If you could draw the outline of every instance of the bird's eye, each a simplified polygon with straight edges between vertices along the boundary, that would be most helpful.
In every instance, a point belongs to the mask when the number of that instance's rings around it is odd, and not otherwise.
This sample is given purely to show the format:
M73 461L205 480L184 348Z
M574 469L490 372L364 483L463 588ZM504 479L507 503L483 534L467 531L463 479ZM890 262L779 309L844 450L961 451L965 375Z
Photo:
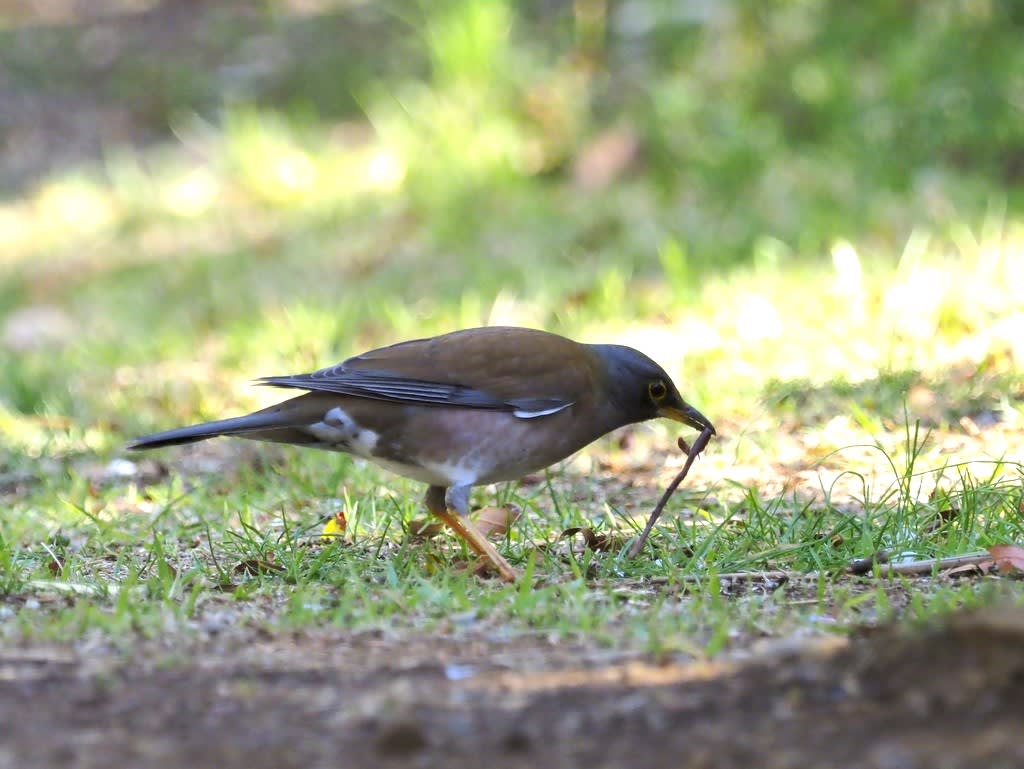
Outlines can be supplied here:
M667 394L667 388L663 381L658 380L649 384L648 391L649 397L654 401L661 401Z

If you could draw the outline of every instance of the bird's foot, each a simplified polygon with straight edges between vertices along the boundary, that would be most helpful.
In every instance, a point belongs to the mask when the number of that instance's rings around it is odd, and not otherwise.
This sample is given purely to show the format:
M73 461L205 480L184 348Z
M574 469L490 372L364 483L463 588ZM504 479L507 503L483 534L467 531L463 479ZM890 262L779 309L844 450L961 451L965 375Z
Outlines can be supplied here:
M429 511L441 520L467 543L469 547L498 572L501 579L507 582L515 582L518 578L518 574L485 535L464 516L465 510L458 509L468 507L468 487L452 487L446 494L444 488L431 486L428 490L425 500Z
M451 511L446 510L443 514L438 512L434 513L458 535L463 539L472 550L481 556L486 565L491 566L495 569L502 580L508 582L517 582L518 574L490 541L469 521L458 514Z

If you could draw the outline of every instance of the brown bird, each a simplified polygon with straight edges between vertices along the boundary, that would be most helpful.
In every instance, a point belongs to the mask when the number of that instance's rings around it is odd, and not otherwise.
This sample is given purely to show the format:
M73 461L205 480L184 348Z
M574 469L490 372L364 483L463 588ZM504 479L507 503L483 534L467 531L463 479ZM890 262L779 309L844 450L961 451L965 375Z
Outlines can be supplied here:
M622 345L582 344L549 332L513 327L488 327L464 330L373 350L310 374L261 378L259 384L309 391L300 396L248 415L167 431L133 440L130 449L149 449L225 436L298 445L343 452L362 457L398 474L428 484L425 506L495 566L503 579L514 582L517 574L497 550L467 519L471 486L513 480L562 460L598 438L622 426L663 416L699 429L714 429L708 419L685 402L663 368L639 351Z

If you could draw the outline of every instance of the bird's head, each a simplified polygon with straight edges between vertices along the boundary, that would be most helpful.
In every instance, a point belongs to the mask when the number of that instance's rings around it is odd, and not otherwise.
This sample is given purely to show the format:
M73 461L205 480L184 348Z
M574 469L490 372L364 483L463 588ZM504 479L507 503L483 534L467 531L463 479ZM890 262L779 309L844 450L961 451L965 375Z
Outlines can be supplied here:
M677 421L699 430L710 429L713 435L715 430L711 422L696 409L685 401L664 369L644 354L630 347L619 345L590 345L604 365L609 398L621 412L626 424L662 417Z

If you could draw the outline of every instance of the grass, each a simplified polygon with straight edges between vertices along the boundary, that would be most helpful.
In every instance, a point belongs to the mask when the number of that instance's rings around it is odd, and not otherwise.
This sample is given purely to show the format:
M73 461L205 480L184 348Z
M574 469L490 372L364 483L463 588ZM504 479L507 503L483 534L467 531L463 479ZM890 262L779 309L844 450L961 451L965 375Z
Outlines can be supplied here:
M113 146L100 161L67 167L13 192L0 206L0 318L11 359L0 371L0 631L7 642L202 634L221 623L275 630L329 624L403 632L501 635L534 634L656 653L714 654L792 632L846 632L895 617L914 619L997 599L1021 601L1016 583L1005 578L886 579L843 575L847 563L885 550L891 559L946 556L1024 540L1021 451L1024 230L1015 207L1020 191L990 168L990 152L936 170L932 187L913 188L901 155L854 141L872 131L865 115L902 87L894 78L873 97L854 89L823 23L761 79L757 62L783 44L778 28L759 54L742 22L759 19L744 6L722 40L738 56L718 84L651 66L644 90L602 45L600 17L561 17L532 45L523 31L547 27L510 4L466 2L411 16L356 16L407 45L408 66L397 74L367 51L346 73L346 96L318 97L327 85L289 57L251 99L228 99L180 67L175 85L121 76L119 88L155 90L144 119L173 128L173 139L140 148ZM588 340L633 343L660 361L722 432L671 505L643 557L628 561L623 550L679 462L666 426L656 424L605 440L541 478L476 491L476 504L517 504L524 512L499 546L529 578L509 587L471 576L462 546L445 536L414 544L407 532L421 515L419 486L345 457L227 443L125 460L121 447L134 435L266 405L276 395L246 384L259 375L311 370L374 345L488 322L538 326ZM255 17L210 29L208 55L238 50L253 24L290 52L298 35L328 67L336 54L300 19ZM618 129L645 150L604 186L583 188L571 170L592 138ZM926 64L945 44L956 19L932 19L895 52ZM673 22L662 20L641 43L681 58L692 44L698 63L712 54L704 32L662 38ZM984 146L964 123L939 136L924 101L918 116L940 156L952 146ZM561 532L585 525L623 545L601 553L572 548ZM567 34L583 59L608 57L609 81L553 52ZM783 569L794 575L786 584L736 583L732 572ZM343 541L321 542L320 528L339 509L350 521ZM764 106L781 71L794 88L777 112ZM319 115L275 95L286 91L325 106ZM45 61L22 60L45 94ZM959 87L958 73L943 72L934 87Z
M988 474L978 480L963 466L918 470L927 443L911 432L901 460L894 458L891 484L874 495L865 483L864 498L839 505L784 496L765 498L750 487L734 500L681 508L682 514L665 523L642 558L628 561L622 549L605 553L568 548L558 536L561 527L588 525L612 534L631 530L620 509L598 516L571 497L592 479L559 477L553 490L503 489L500 496L528 511L508 534L504 548L528 576L517 586L481 582L461 566L458 546L444 539L412 544L406 535L412 519L421 515L405 481L391 482L396 494L372 486L385 480L371 470L335 474L348 486L363 485L361 495L325 501L304 495L324 493L324 480L333 458L293 456L269 473L247 468L229 480L200 475L183 490L181 477L140 489L130 482L89 487L73 472L17 505L20 532L7 525L0 547L0 572L7 605L19 608L6 633L25 638L73 639L98 631L109 636L193 633L204 617L229 607L267 627L293 628L333 622L352 629L384 628L396 632L461 633L533 633L655 652L714 653L730 647L731 640L787 633L807 625L835 632L896 616L929 617L935 612L1003 597L1007 586L991 581L850 579L840 576L847 562L883 550L916 558L960 554L998 543L1021 541L1020 463L978 463ZM722 588L721 572L792 569L794 584ZM322 520L334 504L347 509L351 527L344 541L325 543L319 539ZM951 480L941 494L921 500L917 484L940 473ZM59 498L64 509L55 515L44 507ZM808 583L799 573L817 572Z

